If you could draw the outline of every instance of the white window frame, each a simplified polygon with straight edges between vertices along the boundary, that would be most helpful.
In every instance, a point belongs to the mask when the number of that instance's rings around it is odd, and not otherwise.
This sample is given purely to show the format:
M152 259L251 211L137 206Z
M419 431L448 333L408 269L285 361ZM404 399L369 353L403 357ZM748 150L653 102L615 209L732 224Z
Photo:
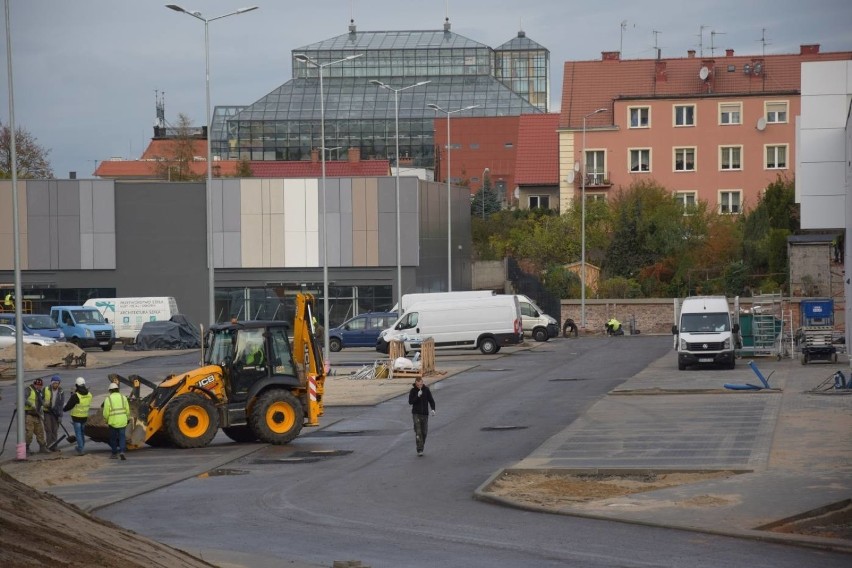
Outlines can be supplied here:
M550 209L549 201L551 196L547 195L541 195L538 194L534 195L529 195L527 200L528 204L528 209L538 208L543 209ZM541 204L542 199L547 200L547 205L543 207ZM535 198L537 205L532 205L532 202Z
M673 147L673 160L672 167L674 172L682 173L687 172L695 172L697 169L697 147L691 146L685 146L681 147ZM692 169L678 169L677 165L678 161L678 152L689 151L690 149L692 152ZM686 164L685 159L683 164Z
M643 106L627 106L627 120L628 128L633 129L639 129L650 128L651 124L651 106L641 105ZM639 114L640 124L635 125L634 127L632 119L634 110ZM640 111L644 111L646 124L641 124L642 112Z
M719 125L727 126L743 124L743 115L742 102L732 102L720 102L718 105L718 117ZM736 113L736 122L732 121L733 113ZM728 116L728 121L723 120L727 114Z
M681 204L684 211L684 215L689 215L689 209L698 205L698 198L697 191L676 191L674 197L675 201ZM689 202L691 197L691 204Z
M764 115L765 119L768 124L784 124L789 122L789 101L785 100L769 100L764 102ZM781 106L783 104L783 111L776 108ZM782 112L784 116L779 116Z
M719 190L717 200L719 214L738 215L742 213L742 190L738 189L727 189L723 190ZM736 200L737 202L735 206L736 210L732 210L731 199L732 196L736 196ZM730 210L723 210L724 207Z
M603 180L608 179L606 165L607 157L605 148L589 148L584 151L583 173L587 176L586 185L603 185ZM590 156L594 156L594 168L590 170L588 159ZM598 164L597 155L602 154L602 164ZM593 182L600 182L598 183L591 183Z
M681 128L692 127L696 126L697 112L695 104L674 104L673 107L673 127L677 128ZM692 122L688 123L678 124L678 110L685 108L692 108Z
M768 144L764 145L764 169L769 170L785 170L789 168L789 144L780 144ZM778 150L783 148L784 152L784 165L778 165ZM770 150L774 150L774 163L770 163Z
M648 147L644 147L640 148L628 148L627 157L627 168L629 173L634 174L642 174L649 173L653 170L652 165L652 149ZM642 170L632 171L632 158L633 152L647 152L648 160L648 170Z
M587 190L586 197L586 202L606 201L606 194L602 193L590 193L589 194Z
M743 171L744 154L743 145L719 145L719 171ZM733 150L738 148L739 152L739 167L725 167L726 150ZM729 155L728 157L729 161L733 155Z

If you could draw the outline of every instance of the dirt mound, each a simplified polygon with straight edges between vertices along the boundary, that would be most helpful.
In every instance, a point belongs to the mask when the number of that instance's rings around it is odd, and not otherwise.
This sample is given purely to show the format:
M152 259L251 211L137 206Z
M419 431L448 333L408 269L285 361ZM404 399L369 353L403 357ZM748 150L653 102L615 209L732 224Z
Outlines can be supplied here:
M72 565L111 568L139 567L144 568L178 566L208 568L212 565L180 551L140 536L135 533L91 516L51 495L38 491L16 480L0 470L0 566L31 567Z
M48 369L54 366L63 367L66 358L69 354L73 357L79 357L84 353L82 349L71 343L65 342L61 342L46 346L24 344L24 370L33 370ZM0 350L0 360L12 363L16 360L16 347L13 345ZM87 366L93 366L97 363L91 355L87 353Z

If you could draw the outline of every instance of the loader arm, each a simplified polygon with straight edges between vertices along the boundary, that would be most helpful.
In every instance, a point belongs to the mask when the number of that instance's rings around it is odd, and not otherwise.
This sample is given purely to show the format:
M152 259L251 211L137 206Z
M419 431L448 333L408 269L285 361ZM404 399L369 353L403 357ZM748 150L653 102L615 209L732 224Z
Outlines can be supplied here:
M305 403L306 413L306 425L315 426L319 424L319 418L324 412L323 400L326 371L321 349L318 342L314 320L314 313L316 302L315 297L308 293L298 293L296 297L296 312L294 322L292 347L294 363L303 370L306 384Z

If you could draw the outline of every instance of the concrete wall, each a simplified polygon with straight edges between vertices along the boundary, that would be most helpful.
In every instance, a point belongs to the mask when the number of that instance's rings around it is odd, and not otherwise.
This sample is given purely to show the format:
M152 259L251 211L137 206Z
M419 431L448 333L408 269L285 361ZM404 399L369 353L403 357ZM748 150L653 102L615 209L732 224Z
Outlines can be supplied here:
M503 290L505 286L507 277L507 273L505 261L478 261L473 263L472 270L472 290L485 290L489 289L498 290Z

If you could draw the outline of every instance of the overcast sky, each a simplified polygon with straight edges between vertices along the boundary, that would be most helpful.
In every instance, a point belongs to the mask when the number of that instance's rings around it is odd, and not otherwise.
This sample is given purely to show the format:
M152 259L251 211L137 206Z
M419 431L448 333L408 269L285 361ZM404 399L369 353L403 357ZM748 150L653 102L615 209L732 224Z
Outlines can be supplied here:
M179 0L178 4L212 18L256 3L258 10L209 23L212 105L247 105L256 101L291 78L290 50L345 33L353 16L359 31L437 30L448 14L454 32L494 48L516 36L519 29L551 52L551 106L556 111L560 102L563 64L566 60L599 59L601 51L623 50L623 58L653 58L655 37L664 57L684 57L688 49L700 50L699 30L703 24L703 54L710 56L711 31L717 56L732 47L740 55L798 53L800 44L819 43L822 51L852 51L852 0L738 0L690 1L646 0L626 2L599 0L320 0L301 2L289 0ZM204 23L166 8L163 0L10 0L16 125L27 129L47 149L56 177L65 179L72 170L81 178L90 177L98 162L113 157L138 158L150 140L155 116L155 90L165 92L166 120L175 123L178 113L186 113L197 125L205 122ZM3 24L0 120L7 125L9 117L5 18L0 10Z

